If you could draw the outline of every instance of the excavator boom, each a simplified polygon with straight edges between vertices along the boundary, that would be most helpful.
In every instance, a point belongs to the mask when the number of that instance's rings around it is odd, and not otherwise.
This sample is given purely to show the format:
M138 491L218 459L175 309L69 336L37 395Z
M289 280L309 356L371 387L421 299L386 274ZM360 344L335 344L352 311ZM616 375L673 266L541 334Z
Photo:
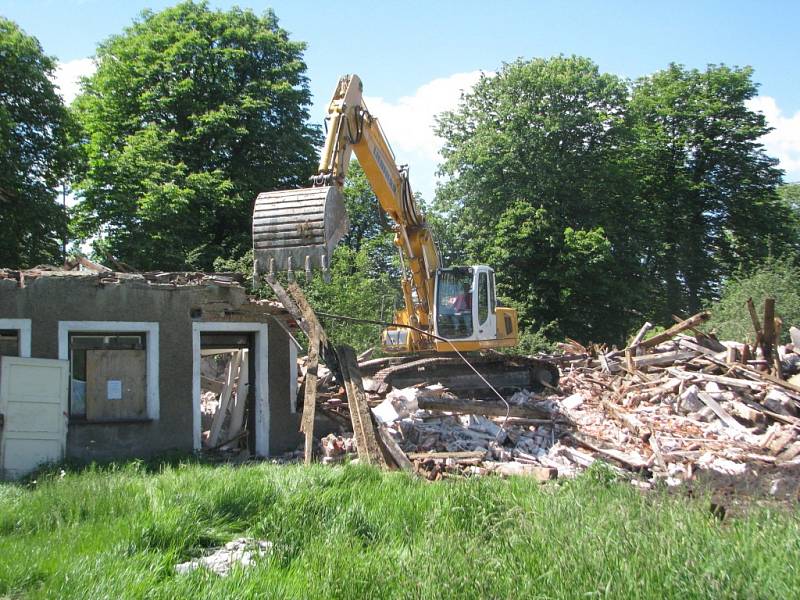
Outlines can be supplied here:
M498 306L495 297L494 271L486 265L444 268L429 226L411 190L407 167L398 165L377 118L369 112L364 100L361 80L355 75L346 75L339 79L327 111L327 135L317 174L311 178L311 188L263 193L256 200L253 218L255 274L287 270L326 271L333 248L348 229L342 191L352 153L356 156L383 211L394 222L395 242L401 258L403 308L397 311L394 321L403 327L391 327L383 332L382 345L388 352L442 352L482 350L518 344L517 315L515 310Z

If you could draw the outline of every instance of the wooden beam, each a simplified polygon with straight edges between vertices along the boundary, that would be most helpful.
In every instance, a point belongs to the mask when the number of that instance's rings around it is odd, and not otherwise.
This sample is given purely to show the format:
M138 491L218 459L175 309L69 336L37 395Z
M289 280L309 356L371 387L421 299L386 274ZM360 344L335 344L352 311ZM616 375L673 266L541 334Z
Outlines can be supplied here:
M397 443L386 428L385 426L381 425L378 429L381 441L394 461L400 469L410 472L414 472L414 468L409 458Z
M275 294L278 300L284 307L294 318L301 330L308 336L310 336L311 330L309 325L304 318L303 314L297 304L278 280L273 276L268 276L267 281Z
M304 435L304 465L311 465L313 458L313 445L314 423L316 404L316 395L317 389L320 339L319 330L315 327L310 327L309 346L307 361L307 369L304 384L304 399L300 430Z
M641 342L646 334L654 326L649 322L645 322L644 324L637 333L631 341L628 346L630 348L638 347ZM628 359L628 352L626 352L626 362ZM643 350L640 347L639 350ZM630 363L628 366L631 367Z
M444 396L438 397L427 397L421 395L417 397L419 409L434 410L464 414L475 414L487 416L505 416L538 419L550 419L553 415L546 410L524 405L510 405L510 408L499 402L475 400Z
M226 381L222 392L217 410L213 418L208 440L208 446L212 447L218 444L221 431L228 408L231 395L239 370L241 362L241 354L237 352L232 358L228 365L226 373Z
M342 345L337 348L338 359L346 390L358 455L362 462L382 467L387 466L379 445L371 410L368 405L360 372L358 366L355 352L350 346Z
M486 457L488 451L459 451L455 452L411 452L407 455L410 460L426 460L430 459L437 460L441 460L452 459L457 461L462 460L469 460L482 459Z
M746 429L737 421L711 397L711 395L704 391L698 391L697 395L699 399L715 413L725 424L733 429L740 431Z
M759 321L752 298L748 298L746 302L747 307L749 312L756 336L755 345L758 346L761 344L763 334L760 322Z
M236 402L232 408L230 421L226 433L226 438L230 439L239 434L242 428L244 420L244 413L246 408L249 388L249 350L240 350L241 354L239 372L239 378L236 387Z
M646 366L670 366L677 362L690 359L696 357L697 353L692 350L678 350L676 351L665 352L632 357L632 361L636 368L640 368Z
M313 439L319 364L321 347L328 344L327 338L323 329L300 287L294 281L288 284L288 292L274 277L267 277L267 281L275 293L278 299L296 320L299 327L307 334L309 341L307 364L307 369L304 384L304 392L303 413L299 430L304 434L304 463L309 466L313 459Z
M710 313L705 311L697 314L671 327L665 331L639 343L636 347L647 348L652 347L670 339L682 331L698 326L710 318Z
M766 298L764 302L764 320L763 325L762 348L764 358L768 364L772 364L772 359L775 334L775 298Z

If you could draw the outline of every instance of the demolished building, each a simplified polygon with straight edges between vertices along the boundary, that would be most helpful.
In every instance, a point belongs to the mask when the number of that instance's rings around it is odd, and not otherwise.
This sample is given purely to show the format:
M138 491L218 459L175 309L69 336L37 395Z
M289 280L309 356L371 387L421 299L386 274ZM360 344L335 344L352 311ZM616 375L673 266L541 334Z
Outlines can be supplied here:
M25 271L0 270L0 413L3 419L0 434L0 466L5 477L21 476L43 462L110 460L148 457L169 452L197 452L211 441L261 458L296 447L300 439L295 398L297 344L287 327L288 315L280 304L251 298L233 276L196 273L154 273L82 272L40 269ZM214 396L223 412L213 425L205 420L204 398ZM205 372L208 360L216 360L223 376L216 380Z

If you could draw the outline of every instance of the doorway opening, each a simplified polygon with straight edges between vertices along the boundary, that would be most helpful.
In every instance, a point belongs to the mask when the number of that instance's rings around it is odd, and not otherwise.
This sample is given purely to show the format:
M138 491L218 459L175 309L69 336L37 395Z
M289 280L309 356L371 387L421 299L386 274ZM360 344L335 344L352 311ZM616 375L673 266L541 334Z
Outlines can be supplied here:
M200 336L200 420L202 449L250 454L255 444L255 418L253 386L254 370L253 334L245 332L203 332Z

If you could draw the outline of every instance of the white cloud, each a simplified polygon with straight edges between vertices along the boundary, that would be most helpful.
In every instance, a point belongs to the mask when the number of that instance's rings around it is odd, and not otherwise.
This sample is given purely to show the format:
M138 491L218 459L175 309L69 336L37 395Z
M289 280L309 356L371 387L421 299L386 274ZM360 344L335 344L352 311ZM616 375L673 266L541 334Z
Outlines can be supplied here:
M53 79L53 83L59 88L59 92L64 100L65 104L70 104L80 91L80 78L86 76L93 74L96 68L92 58L82 58L58 64Z
M435 172L440 158L439 153L443 142L435 133L435 116L442 112L456 107L461 97L462 92L469 91L480 78L481 70L463 73L457 73L447 77L435 79L421 86L411 95L401 97L395 101L388 101L383 98L366 96L365 102L371 113L378 118L399 164L410 164L412 189L422 193L425 200L432 200L436 181Z
M779 159L781 168L786 170L786 181L800 181L800 110L791 116L785 115L773 97L767 96L758 96L749 101L747 105L752 110L762 112L766 118L768 125L772 127L773 131L763 137L761 141L764 145L768 154Z

